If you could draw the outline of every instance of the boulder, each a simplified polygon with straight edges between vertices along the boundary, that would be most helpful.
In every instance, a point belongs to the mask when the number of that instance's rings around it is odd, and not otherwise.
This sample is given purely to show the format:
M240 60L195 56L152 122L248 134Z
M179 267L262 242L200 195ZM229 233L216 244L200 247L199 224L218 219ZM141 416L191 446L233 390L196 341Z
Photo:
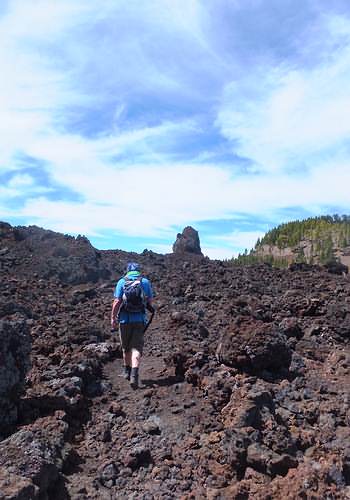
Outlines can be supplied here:
M329 261L331 262L327 262L324 266L329 273L339 275L348 274L349 270L347 266L340 262L336 261Z
M288 369L291 362L291 351L287 343L287 338L272 325L257 321L249 320L237 325L222 334L216 353L220 362L238 369L263 376L265 371L272 372L277 372L283 369Z
M39 488L33 484L34 483L30 480L14 474L5 469L1 469L0 474L0 499L11 500L33 500L39 498Z
M24 389L25 377L30 368L30 363L31 341L28 328L24 322L10 322L0 321L0 436L4 436L9 433L17 421L17 409L20 396Z
M311 271L313 268L318 267L304 262L293 262L293 263L289 265L288 269L293 272L299 272L297 271L306 272Z
M0 220L0 238L10 238L13 234L13 229L11 225L5 222L1 222Z
M297 318L293 317L284 317L279 324L279 331L288 337L294 337L298 339L300 339L303 335L303 333L298 322Z
M51 416L39 419L34 424L26 426L6 439L0 442L0 485L4 486L9 495L4 498L51 498L50 494L55 488L55 484L59 479L63 464L69 453L69 448L65 446L65 441L68 424L58 417Z
M202 254L198 232L194 229L189 226L184 229L182 233L177 233L177 238L173 246L173 252L176 254L184 254L189 253L197 255L202 255Z
M277 475L281 476L285 476L291 468L296 468L298 463L296 459L286 454L279 455L271 450L263 444L252 443L252 444L248 446L247 453L247 464L257 471L268 475L274 477Z

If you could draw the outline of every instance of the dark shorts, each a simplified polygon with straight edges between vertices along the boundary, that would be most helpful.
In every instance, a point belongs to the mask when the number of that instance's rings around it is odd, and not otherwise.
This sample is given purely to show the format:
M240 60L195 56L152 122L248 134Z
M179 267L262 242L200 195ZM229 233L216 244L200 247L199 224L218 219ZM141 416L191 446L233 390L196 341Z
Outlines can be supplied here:
M144 328L145 326L143 322L135 322L133 323L120 323L120 339L123 351L130 352L133 348L139 351L142 355L144 343Z

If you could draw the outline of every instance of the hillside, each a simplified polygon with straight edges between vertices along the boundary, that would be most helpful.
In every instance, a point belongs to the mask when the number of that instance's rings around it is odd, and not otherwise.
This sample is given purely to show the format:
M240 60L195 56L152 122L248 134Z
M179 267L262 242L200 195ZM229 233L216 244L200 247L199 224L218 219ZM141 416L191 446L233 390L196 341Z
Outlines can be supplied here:
M146 250L139 255L116 250L98 251L84 238L73 238L34 227L23 228L0 225L0 498L16 500L109 499L242 499L321 498L344 499L350 496L350 415L349 410L350 342L350 281L346 276L331 274L324 268L306 265L283 270L266 265L238 266L202 257L199 245L188 246L188 231L179 252L163 256ZM157 314L147 333L140 388L134 392L120 375L122 365L119 341L110 331L110 311L114 285L129 260L137 260L154 285Z
M237 263L269 262L278 266L284 267L294 263L304 263L321 265L333 262L339 262L349 267L350 263L350 216L325 216L310 218L300 221L295 221L282 224L266 233L262 239L257 241L254 249L238 257Z

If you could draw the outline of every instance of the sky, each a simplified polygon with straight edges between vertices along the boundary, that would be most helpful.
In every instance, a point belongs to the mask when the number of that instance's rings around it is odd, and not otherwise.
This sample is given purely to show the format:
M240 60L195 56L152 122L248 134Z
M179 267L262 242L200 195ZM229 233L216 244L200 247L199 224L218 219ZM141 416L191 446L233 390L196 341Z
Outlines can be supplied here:
M228 258L254 246L258 237L282 222L323 214L350 213L350 6L347 0L88 0L0 0L0 219L16 225L35 225L72 235L85 234L96 248L141 251L146 248L162 253L170 252L177 233L189 224L199 231L203 253L212 258Z

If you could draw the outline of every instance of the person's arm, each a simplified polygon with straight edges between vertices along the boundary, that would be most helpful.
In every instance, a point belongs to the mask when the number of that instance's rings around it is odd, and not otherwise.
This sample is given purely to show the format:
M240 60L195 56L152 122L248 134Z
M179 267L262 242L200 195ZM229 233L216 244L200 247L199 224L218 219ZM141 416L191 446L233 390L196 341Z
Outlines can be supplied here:
M115 329L117 321L117 317L121 307L122 303L123 283L125 282L121 278L118 282L115 290L111 313L111 329Z
M111 318L111 328L114 330L117 322L117 316L119 312L122 303L122 299L116 298L115 298L112 305Z
M153 314L155 313L155 309L153 305L152 306L153 299L149 298L146 298L146 308L149 312Z

